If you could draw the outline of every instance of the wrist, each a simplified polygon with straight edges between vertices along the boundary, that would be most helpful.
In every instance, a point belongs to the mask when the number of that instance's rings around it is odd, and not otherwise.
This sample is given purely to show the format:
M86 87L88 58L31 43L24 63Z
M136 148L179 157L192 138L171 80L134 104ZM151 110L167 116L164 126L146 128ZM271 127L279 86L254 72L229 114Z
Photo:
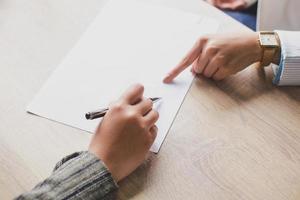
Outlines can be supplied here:
M252 43L251 49L253 50L252 53L252 57L253 63L261 61L263 56L263 49L260 44L259 41L259 34L260 33L256 32L251 35L251 45Z
M115 182L119 182L121 180L121 176L119 172L118 167L113 164L110 159L106 157L100 152L92 148L88 148L90 149L88 151L94 155L100 160L102 161L102 162L110 173L113 178Z

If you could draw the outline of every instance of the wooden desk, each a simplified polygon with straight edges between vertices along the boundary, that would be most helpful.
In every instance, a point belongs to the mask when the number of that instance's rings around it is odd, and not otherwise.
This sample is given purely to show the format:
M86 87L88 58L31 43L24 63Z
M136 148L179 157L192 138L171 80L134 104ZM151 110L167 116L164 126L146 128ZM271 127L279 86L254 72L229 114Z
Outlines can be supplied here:
M300 198L300 88L279 88L272 86L270 72L265 76L258 68L253 67L222 82L217 83L200 77L195 81L158 155L154 156L127 179L121 183L118 195L120 199L223 199L256 199L271 200L288 199L295 200ZM9 199L31 188L38 182L48 176L57 161L67 154L87 148L90 137L87 133L25 113L25 108L54 69L75 43L102 7L105 1L93 0L27 1L5 0L0 3L1 14L0 36L0 199ZM199 0L150 0L189 11L212 16L220 20L222 33L235 30L249 31L213 8L209 7Z

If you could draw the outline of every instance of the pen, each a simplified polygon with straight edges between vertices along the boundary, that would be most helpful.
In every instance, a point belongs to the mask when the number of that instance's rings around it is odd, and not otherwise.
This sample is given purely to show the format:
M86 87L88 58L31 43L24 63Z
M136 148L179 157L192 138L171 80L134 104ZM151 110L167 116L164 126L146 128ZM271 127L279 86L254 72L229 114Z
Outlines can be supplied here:
M89 112L85 114L85 118L88 120L91 120L104 117L106 113L107 113L109 109L107 108L103 108L105 109L101 109L91 112ZM153 103L155 103L159 101L160 99L161 101L161 97L156 97L154 98L150 98L150 101L151 99Z

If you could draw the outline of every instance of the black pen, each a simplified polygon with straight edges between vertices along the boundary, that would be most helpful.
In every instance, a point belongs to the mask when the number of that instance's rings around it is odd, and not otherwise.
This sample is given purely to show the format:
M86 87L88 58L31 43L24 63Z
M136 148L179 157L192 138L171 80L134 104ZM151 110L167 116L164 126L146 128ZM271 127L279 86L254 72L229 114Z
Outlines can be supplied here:
M106 108L103 108L105 109L100 109L95 111L86 113L85 116L87 120L91 120L104 117L108 110L110 109ZM161 97L157 97L153 98L150 98L150 101L151 99L153 103L155 103L159 101L160 99L161 101Z

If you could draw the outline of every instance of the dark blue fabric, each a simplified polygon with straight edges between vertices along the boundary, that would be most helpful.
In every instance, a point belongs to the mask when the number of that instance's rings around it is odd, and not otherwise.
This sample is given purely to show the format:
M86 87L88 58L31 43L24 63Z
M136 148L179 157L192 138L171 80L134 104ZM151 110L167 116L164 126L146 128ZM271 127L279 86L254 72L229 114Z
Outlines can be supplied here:
M224 12L233 18L250 28L255 31L256 29L257 11L257 3L255 4L249 8L245 10L240 11L236 11L224 10Z

